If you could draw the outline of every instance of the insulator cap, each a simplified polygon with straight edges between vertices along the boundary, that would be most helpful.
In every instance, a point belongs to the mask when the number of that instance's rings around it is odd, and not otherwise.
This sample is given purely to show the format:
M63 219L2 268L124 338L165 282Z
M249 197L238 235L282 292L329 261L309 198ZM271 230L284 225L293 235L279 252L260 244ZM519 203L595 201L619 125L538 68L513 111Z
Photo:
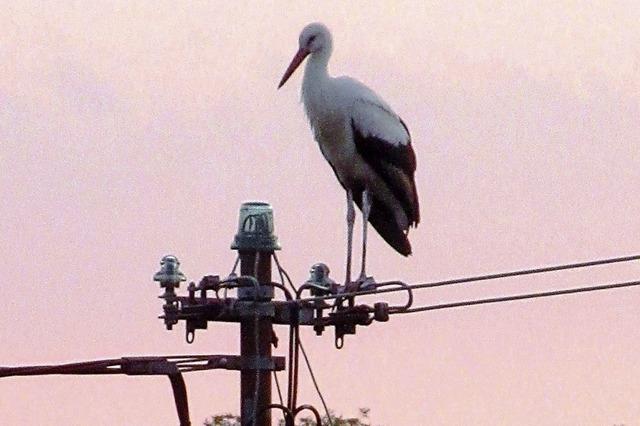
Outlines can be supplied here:
M233 242L231 248L235 250L248 251L268 251L281 250L274 232L273 207L267 202L252 201L243 203L240 208L238 230Z
M305 284L311 288L311 294L315 296L321 296L333 293L335 289L336 283L329 276L330 271L327 265L323 263L315 263L310 270L310 278Z
M153 280L161 283L164 287L167 283L177 287L179 283L186 280L185 276L179 269L180 263L176 256L171 255L167 255L162 258L161 263L161 269L156 273L154 275Z

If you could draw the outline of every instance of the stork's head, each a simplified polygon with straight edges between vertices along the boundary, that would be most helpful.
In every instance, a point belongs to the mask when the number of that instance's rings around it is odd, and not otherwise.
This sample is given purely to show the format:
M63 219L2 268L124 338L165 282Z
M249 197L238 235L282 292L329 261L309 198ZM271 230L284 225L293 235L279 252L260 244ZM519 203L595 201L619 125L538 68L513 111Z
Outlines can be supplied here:
M329 30L323 23L311 23L303 29L299 37L299 50L306 50L311 54L319 52L326 49L330 49L332 44L332 38Z
M299 49L284 74L277 88L282 87L297 68L308 55L315 56L323 56L327 62L332 49L332 39L331 34L327 27L321 23L310 23L302 31L299 37Z

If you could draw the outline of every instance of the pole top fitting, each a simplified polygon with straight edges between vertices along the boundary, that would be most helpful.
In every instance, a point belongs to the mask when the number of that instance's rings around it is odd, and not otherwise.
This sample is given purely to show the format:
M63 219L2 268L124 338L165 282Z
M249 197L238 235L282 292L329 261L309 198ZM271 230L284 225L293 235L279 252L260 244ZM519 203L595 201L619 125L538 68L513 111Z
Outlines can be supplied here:
M269 203L257 201L243 203L240 208L238 231L230 248L241 251L268 251L281 250L274 232L273 208Z
M179 269L180 262L175 255L166 255L160 260L161 268L153 277L154 281L159 281L162 287L172 286L173 287L177 287L181 282L186 280L185 275Z

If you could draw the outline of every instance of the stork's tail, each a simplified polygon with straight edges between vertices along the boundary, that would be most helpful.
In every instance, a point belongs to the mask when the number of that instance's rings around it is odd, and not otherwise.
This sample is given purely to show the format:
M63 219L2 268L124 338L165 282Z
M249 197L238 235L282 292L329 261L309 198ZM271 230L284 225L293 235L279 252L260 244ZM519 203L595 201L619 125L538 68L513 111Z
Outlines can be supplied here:
M405 256L409 256L412 252L411 245L405 231L399 225L393 212L382 203L378 201L374 198L369 216L369 222L384 240L399 253ZM361 206L361 197L356 197L355 201L360 208Z

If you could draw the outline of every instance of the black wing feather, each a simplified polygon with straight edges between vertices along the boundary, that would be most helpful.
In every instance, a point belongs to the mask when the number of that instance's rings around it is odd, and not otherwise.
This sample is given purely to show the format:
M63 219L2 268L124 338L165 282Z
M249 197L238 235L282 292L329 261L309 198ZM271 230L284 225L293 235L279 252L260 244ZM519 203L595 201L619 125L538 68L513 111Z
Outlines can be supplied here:
M380 177L390 189L400 204L407 217L410 226L417 226L420 220L419 213L419 205L414 178L416 166L416 157L409 140L407 144L392 144L374 135L365 135L358 128L352 118L351 125L357 151L361 156ZM405 232L396 222L393 212L373 195L372 206L369 221L382 237L396 250L405 256L411 253L411 247ZM354 199L361 208L361 191L354 191ZM401 119L400 122L409 135L408 128Z

